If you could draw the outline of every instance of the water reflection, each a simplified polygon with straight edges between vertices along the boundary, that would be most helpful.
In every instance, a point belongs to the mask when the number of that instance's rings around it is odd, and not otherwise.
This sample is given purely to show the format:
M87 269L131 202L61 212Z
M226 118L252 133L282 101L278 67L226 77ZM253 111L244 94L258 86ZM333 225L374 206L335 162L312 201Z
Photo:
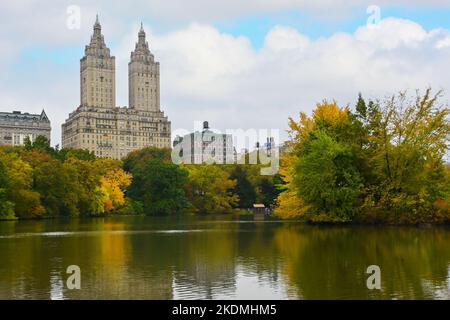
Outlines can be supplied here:
M287 222L257 222L249 220L238 220L234 217L180 218L116 217L80 220L0 222L0 299L234 299L406 299L419 298L450 299L450 229L442 227L430 228L319 227ZM382 290L367 290L366 285L366 267L373 264L379 265L382 273ZM75 264L81 268L81 290L68 290L65 285L67 280L66 267Z

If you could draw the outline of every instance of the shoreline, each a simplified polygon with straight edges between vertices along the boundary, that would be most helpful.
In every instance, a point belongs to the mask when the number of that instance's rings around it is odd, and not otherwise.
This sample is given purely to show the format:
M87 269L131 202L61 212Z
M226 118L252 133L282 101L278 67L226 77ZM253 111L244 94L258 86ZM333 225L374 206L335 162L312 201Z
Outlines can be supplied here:
M295 218L281 218L275 215L265 217L261 220L253 220L256 221L269 221L271 220L275 222L293 222L305 225L330 227L339 226L360 226L383 227L406 227L429 228L440 226L450 226L450 221L432 222L421 222L401 223L377 221L351 221L347 222L331 221L308 221L301 217ZM143 217L164 218L171 219L169 218L192 217L218 217L222 216L231 217L253 217L258 213L247 213L243 214L237 213L209 214L183 213L165 216L161 215L131 214L125 214L112 213L103 215L78 216L74 217L68 216L53 216L30 218L0 219L0 223L5 222L39 221L62 220L89 220L101 218L132 217Z

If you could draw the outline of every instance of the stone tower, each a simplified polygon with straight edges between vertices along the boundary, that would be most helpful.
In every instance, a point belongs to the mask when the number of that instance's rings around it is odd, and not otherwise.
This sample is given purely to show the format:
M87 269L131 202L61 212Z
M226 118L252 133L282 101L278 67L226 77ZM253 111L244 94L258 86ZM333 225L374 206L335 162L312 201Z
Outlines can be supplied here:
M129 63L129 107L137 110L148 111L160 111L160 77L159 62L155 62L154 55L150 52L145 32L141 22L141 27L138 36L138 41L136 44L135 49L131 54L131 60Z
M85 47L85 55L80 61L80 84L81 106L94 106L103 108L114 108L116 103L115 98L115 57L110 55L110 50L105 44L104 37L101 32L101 26L97 17L94 26L94 32L91 38L90 44Z
M150 53L143 28L139 31L139 39L135 49L131 54L131 60L129 64L129 107L115 106L115 58L110 55L110 50L106 47L99 22L97 17L90 43L85 49L85 56L80 60L81 68L80 74L81 104L71 113L62 126L62 147L83 149L92 152L98 157L121 159L131 152L145 147L170 148L171 124L160 107L159 84L159 63L154 61L154 56Z

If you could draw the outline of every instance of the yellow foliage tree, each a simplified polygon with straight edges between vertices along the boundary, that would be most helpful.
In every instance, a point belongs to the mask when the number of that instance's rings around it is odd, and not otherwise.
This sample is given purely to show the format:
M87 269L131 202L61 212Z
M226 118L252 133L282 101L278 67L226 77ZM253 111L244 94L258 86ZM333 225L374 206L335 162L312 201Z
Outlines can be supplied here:
M316 105L316 108L313 113L313 118L316 123L321 120L326 121L330 125L334 127L342 123L346 122L349 118L349 111L348 107L342 108L338 106L336 101L330 102L324 101Z
M132 180L132 176L120 168L116 168L107 172L102 176L100 178L101 189L105 196L104 201L105 211L110 211L119 207L125 204L124 189L130 185Z
M303 215L308 211L309 207L305 204L299 196L293 184L294 176L294 164L298 158L298 153L301 142L307 139L309 135L316 127L318 123L325 123L329 126L336 127L349 120L349 108L340 108L335 101L329 102L325 101L317 104L312 117L308 117L303 111L299 115L299 120L294 120L291 116L289 119L289 128L288 132L290 137L288 148L289 152L282 158L280 168L280 174L285 184L285 189L279 196L277 200L277 207L274 214L282 218L295 218Z
M32 186L33 180L32 176L33 170L31 166L26 162L19 158L18 154L12 153L0 155L7 165L7 174L10 181L10 187L8 193L9 199L15 203L14 209L17 216L21 218L33 218L42 216L45 212L45 208L42 206L39 193L33 191Z

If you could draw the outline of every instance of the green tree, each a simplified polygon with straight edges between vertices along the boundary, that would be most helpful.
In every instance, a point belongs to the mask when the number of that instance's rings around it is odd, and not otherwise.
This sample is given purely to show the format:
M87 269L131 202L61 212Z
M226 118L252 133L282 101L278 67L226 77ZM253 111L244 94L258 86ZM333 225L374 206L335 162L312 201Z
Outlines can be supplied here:
M238 196L239 200L237 204L239 208L251 208L256 201L257 197L257 193L254 185L250 181L248 175L248 171L244 165L236 165L232 171L230 176L230 180L231 179L236 181L235 185L232 189L233 193L234 193Z
M359 93L358 98L355 109L356 109L356 114L362 119L366 119L367 115L367 109L365 101L363 98L361 93Z
M9 178L7 172L7 168L1 158L0 161L0 220L6 220L15 219L14 208L14 203L7 199L7 190L9 183Z
M448 106L439 102L440 92L433 94L431 89L427 89L422 96L418 91L414 98L410 98L404 91L384 101L381 106L377 105L369 116L368 123L371 143L367 145L366 151L372 165L376 178L370 189L366 202L369 206L392 212L394 220L412 221L433 220L434 204L437 199L445 199L446 195L444 187L446 176L444 157L448 151L450 131L450 124L449 120L450 110Z
M40 150L52 156L52 157L56 157L57 153L55 149L50 146L50 142L45 136L39 135L38 135L32 143L29 137L26 137L24 141L24 146L25 150Z
M142 149L133 151L128 154L123 160L123 168L127 171L131 171L135 167L140 164L144 163L151 160L159 160L167 163L171 161L171 149L167 148L146 147Z
M208 164L204 164L200 165L188 165L186 166L189 172L189 179L186 188L188 197L196 212L198 213L205 214L226 213L231 211L238 201L238 195L233 194L231 190L235 187L236 181L231 178L229 172L222 165Z
M268 176L263 176L260 180L258 184L258 188L259 194L258 198L260 202L261 202L267 206L271 206L275 205L278 195L280 194L283 187L283 182L279 174L275 174L277 175L266 177Z
M301 113L299 122L290 119L291 136L290 151L282 160L281 175L286 183L284 192L279 195L277 213L284 217L304 216L308 213L313 213L312 220L325 219L345 221L356 219L363 221L378 221L398 223L443 222L450 220L449 190L449 174L443 157L448 154L450 130L450 110L448 105L439 103L440 92L433 94L430 88L422 94L418 93L412 98L403 92L383 101L370 101L366 104L360 93L354 114L347 108L339 108L335 102L318 104L311 118Z
M304 200L306 204L312 207L311 213L314 215L326 216L332 220L341 221L351 221L357 211L357 200L360 194L362 186L362 182L359 173L355 164L355 157L348 146L337 142L322 131L315 131L310 137L310 141L306 141L307 145L295 164L295 173L296 171L295 184L299 194Z
M44 208L41 204L39 193L32 190L32 186L33 178L32 174L33 170L29 164L21 159L17 153L11 152L0 155L5 165L9 183L9 186L6 193L6 197L10 202L14 203L14 207L15 215L19 218L37 218L42 217L45 212Z
M171 162L170 153L170 149L161 149L150 147L132 152L124 159L123 168L133 176L133 180L127 191L127 195L132 201L132 207L141 208L146 214L153 215L165 215L177 213L189 206L185 193L184 188L187 181L188 174L187 170L179 167Z
M96 157L93 151L90 151L83 149L64 148L58 151L58 158L62 161L64 161L72 157L81 160L92 161L96 159Z
M79 160L73 157L71 157L64 162L63 167L67 174L69 181L73 181L74 183L70 185L71 191L67 200L66 206L71 209L67 210L73 215L81 214L84 215L97 215L105 213L104 202L106 195L102 192L100 180L101 175L94 161Z

